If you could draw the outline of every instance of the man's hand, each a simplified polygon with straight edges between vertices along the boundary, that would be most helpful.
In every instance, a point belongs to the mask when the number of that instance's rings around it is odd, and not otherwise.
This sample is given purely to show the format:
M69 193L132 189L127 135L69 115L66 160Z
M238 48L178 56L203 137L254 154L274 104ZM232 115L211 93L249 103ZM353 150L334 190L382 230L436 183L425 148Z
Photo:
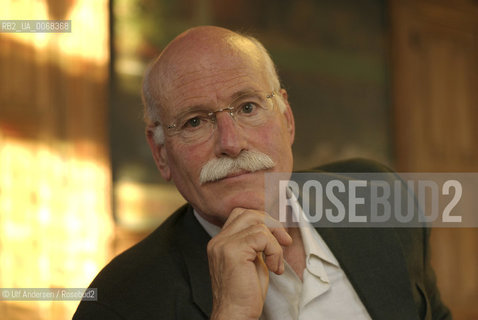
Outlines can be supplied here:
M281 246L289 246L293 241L281 224L262 211L237 208L231 212L220 233L210 240L207 249L212 286L213 298L213 309L211 319L256 319L260 317L265 300L269 281L269 270L277 274L282 274L284 270L283 254Z

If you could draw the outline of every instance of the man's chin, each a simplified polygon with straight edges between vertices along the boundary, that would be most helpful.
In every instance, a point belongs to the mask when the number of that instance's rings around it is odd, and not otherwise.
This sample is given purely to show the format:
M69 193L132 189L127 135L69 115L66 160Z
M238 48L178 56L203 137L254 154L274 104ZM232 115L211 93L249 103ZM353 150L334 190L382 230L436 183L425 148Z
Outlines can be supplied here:
M229 216L230 212L236 208L242 208L254 210L259 210L264 211L264 200L263 196L258 194L257 192L253 193L246 192L238 196L228 199L224 199L222 207L223 208L222 212L228 216Z
M213 182L209 182L202 185L203 193L203 197L202 201L205 207L209 207L209 214L225 222L234 208L243 208L257 210L264 210L264 179L263 172L247 172L229 176Z
M257 190L251 191L244 191L240 193L236 192L228 192L224 189L222 194L220 192L206 201L202 201L203 205L201 209L204 213L212 218L214 217L225 222L232 211L236 208L243 208L264 211L264 201L263 192L258 192Z

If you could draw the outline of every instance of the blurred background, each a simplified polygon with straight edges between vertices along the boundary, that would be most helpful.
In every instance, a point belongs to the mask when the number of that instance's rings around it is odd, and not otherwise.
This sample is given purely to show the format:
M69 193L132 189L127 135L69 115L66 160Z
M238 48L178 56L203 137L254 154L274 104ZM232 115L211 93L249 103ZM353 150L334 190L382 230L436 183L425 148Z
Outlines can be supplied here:
M157 171L144 138L140 89L142 74L148 62L157 55L172 38L189 27L207 24L222 26L250 34L262 41L277 64L283 87L287 89L296 120L295 169L306 169L326 162L353 157L373 158L403 172L478 172L478 0L299 0L295 1L275 0L0 0L0 19L63 19L72 21L72 32L51 34L0 33L0 288L87 287L98 271L113 257L141 239L155 228L184 201L172 185L162 180ZM478 229L434 229L431 238L433 261L444 301L451 307L456 319L478 319ZM0 319L70 319L79 302L21 301L0 301Z

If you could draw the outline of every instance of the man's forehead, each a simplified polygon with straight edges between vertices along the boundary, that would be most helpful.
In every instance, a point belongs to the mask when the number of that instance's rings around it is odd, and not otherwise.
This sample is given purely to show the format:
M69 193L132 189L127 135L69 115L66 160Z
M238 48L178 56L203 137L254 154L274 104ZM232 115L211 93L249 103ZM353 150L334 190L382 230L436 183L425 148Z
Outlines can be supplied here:
M254 84L262 84L266 79L266 75L264 64L259 63L259 59L256 56L233 51L226 54L220 51L209 50L195 54L188 54L176 57L175 61L170 61L161 72L160 80L163 84L162 95L166 100L173 99L178 99L192 91L204 91L213 90L230 91L230 89L239 86L251 86L250 81Z

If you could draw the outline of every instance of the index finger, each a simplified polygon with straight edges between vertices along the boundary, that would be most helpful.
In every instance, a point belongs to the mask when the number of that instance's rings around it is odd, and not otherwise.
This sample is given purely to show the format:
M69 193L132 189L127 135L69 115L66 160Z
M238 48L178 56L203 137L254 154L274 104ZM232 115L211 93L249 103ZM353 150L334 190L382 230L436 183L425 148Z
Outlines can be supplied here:
M229 217L223 227L223 232L231 234L255 224L264 224L271 232L280 244L284 246L290 245L293 241L282 224L277 220L264 211L251 209L241 208L235 208L231 213Z

